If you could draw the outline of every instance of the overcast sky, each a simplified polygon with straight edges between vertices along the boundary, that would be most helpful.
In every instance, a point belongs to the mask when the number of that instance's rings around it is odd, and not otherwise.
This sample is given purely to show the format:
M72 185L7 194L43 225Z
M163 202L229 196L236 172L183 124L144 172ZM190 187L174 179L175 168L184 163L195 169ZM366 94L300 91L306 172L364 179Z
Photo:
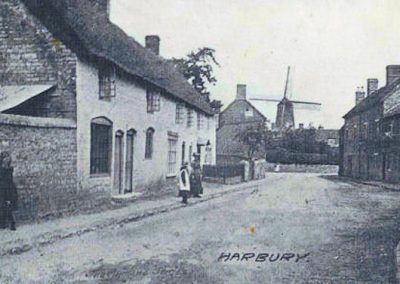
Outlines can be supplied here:
M161 38L161 55L167 58L174 57L181 57L195 49L206 46L216 49L216 56L222 67L215 71L219 83L212 90L212 98L221 100L226 105L234 99L237 83L245 83L248 87L248 97L281 97L283 93L287 66L291 64L295 69L293 76L293 99L320 102L323 106L321 112L303 111L296 116L296 123L312 121L316 124L321 124L328 128L339 128L342 124L342 117L354 104L354 92L357 86L365 85L367 78L378 77L380 86L385 84L385 66L391 64L400 64L400 38L398 30L400 23L400 1L396 0L253 0L111 0L111 19L143 45L145 34L158 34ZM259 102L255 105L273 121L275 120L275 105Z

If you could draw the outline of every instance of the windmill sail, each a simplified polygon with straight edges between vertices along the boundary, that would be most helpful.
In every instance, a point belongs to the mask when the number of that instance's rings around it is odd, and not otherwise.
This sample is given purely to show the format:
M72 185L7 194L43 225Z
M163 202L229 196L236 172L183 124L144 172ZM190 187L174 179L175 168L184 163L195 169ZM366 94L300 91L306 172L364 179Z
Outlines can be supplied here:
M319 103L308 102L300 101L292 101L295 110L296 109L301 109L313 111L320 111L322 105Z

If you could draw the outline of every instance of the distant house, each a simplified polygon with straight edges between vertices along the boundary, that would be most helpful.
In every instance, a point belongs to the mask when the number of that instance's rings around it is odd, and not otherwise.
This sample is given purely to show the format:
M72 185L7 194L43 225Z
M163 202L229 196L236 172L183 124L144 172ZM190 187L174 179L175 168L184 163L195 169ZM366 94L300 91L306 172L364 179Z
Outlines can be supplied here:
M400 65L391 65L386 67L387 75L386 86L378 89L378 79L368 79L367 86L367 95L365 98L365 93L363 89L359 88L356 93L356 105L344 116L345 122L341 130L341 141L340 145L342 158L340 171L341 175L356 178L370 180L381 180L391 182L400 182L400 117Z
M316 140L319 142L325 142L329 147L334 148L338 148L339 146L339 140L340 138L338 129L325 129L321 127L319 127L316 131Z
M29 219L70 210L87 200L83 206L93 207L112 196L152 189L171 182L184 161L190 161L193 152L201 153L201 163L215 164L216 143L214 111L171 64L159 55L160 41L158 36L146 36L146 49L109 21L109 0L44 0L40 1L22 0L2 0L0 4L0 81L0 151L9 150L14 158L15 174L21 198L20 213Z
M237 162L246 157L247 146L242 144L238 139L237 136L240 132L250 127L256 127L261 124L265 124L268 119L248 101L246 97L246 85L238 84L237 87L237 92L235 100L222 111L219 116L219 122L217 132L217 158L218 162ZM265 152L261 150L257 154L257 158L265 158Z

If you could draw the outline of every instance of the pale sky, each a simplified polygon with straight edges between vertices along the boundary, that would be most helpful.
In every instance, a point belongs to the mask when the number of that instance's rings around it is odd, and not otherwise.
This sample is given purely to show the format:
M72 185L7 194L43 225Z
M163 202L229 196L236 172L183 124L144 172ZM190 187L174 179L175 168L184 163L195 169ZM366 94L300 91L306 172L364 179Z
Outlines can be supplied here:
M144 35L156 34L161 37L160 54L166 58L184 56L192 50L206 46L216 49L216 56L222 67L214 72L218 80L217 86L211 89L213 99L219 99L227 106L235 97L237 83L247 84L248 97L282 97L283 93L287 66L292 66L295 70L293 77L293 99L319 102L323 104L321 112L302 111L296 115L296 123L312 121L315 126L321 124L326 128L339 128L343 121L341 117L355 104L354 92L357 86L366 85L366 78L378 78L380 87L386 83L385 66L391 64L400 64L400 38L398 29L400 25L400 0L221 0L111 0L111 20L122 28L131 36L144 45ZM254 103L270 120L275 121L276 105L260 102Z

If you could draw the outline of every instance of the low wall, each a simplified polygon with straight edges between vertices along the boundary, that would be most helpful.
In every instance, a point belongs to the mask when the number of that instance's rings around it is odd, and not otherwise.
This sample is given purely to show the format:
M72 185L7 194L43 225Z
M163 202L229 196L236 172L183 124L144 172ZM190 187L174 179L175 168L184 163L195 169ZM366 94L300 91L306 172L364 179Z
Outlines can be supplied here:
M292 172L313 173L322 173L337 174L339 169L339 167L335 165L316 165L286 164L279 164L279 172ZM276 164L271 163L267 163L267 171L270 172L275 172L276 170Z
M33 220L51 215L56 215L76 207L79 200L77 196L77 187L76 164L77 156L76 145L76 126L74 121L63 119L29 117L13 115L0 114L0 152L9 151L13 159L14 175L14 180L18 190L19 199L18 208L16 215L17 221L28 220Z

